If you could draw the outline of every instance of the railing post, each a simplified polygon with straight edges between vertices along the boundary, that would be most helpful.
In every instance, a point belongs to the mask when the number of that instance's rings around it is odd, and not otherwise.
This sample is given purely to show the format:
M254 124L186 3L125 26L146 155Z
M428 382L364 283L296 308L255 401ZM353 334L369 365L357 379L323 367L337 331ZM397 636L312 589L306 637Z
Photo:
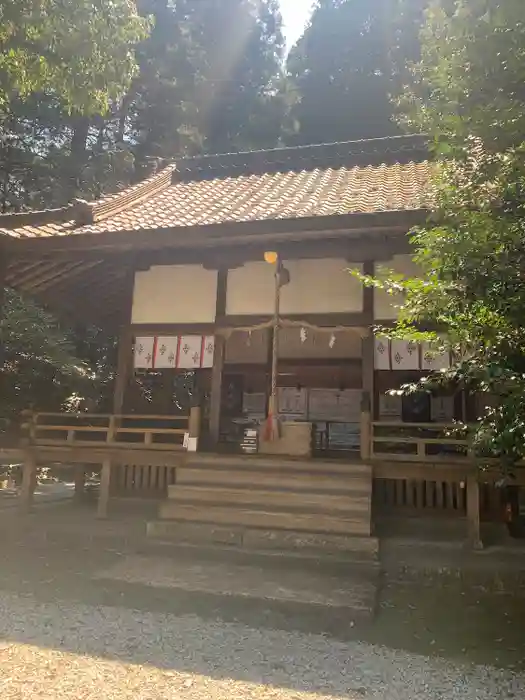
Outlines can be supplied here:
M107 429L106 440L109 443L114 442L115 438L116 419L116 415L111 415L109 418L108 431Z
M27 512L31 507L36 486L37 476L37 464L34 452L33 452L31 448L25 450L24 457L22 484L19 499L19 507L22 512Z
M200 434L201 420L201 410L199 406L194 406L190 408L190 413L188 426L189 436L195 438L199 438Z
M107 518L109 507L110 486L111 478L111 458L108 457L104 459L102 466L100 488L97 511L97 518Z
M480 512L480 493L477 467L475 466L466 479L467 525L468 543L475 549L483 549L483 545L481 537Z
M75 500L82 500L84 495L85 487L85 466L82 464L75 466L74 479L74 494Z

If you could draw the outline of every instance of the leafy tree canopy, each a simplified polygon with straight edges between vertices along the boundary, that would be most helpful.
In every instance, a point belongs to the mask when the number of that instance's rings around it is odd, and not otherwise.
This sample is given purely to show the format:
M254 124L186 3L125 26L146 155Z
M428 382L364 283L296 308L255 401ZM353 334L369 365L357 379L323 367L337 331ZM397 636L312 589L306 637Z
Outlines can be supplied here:
M36 91L50 91L59 96L70 111L81 112L106 112L110 100L118 98L122 94L135 70L134 44L145 35L146 22L138 16L134 3L128 0L6 0L0 0L0 106L8 103L13 93L25 97Z
M422 270L421 279L367 280L372 283L406 295L394 334L417 338L422 327L448 329L448 343L461 357L450 371L434 374L411 389L427 389L444 384L459 383L473 391L497 397L476 426L474 440L481 454L499 458L506 467L525 457L525 212L525 177L523 132L525 57L525 5L518 0L498 4L485 0L443 0L431 3L422 32L422 59L412 66L413 78L409 98L402 100L407 122L430 131L441 157L436 185L436 207L428 225L415 233L416 259Z
M84 331L80 334L64 329L55 318L28 299L23 298L11 290L6 290L4 315L0 322L0 346L2 350L2 392L0 400L0 434L18 423L20 412L31 404L38 410L58 410L64 403L82 399L99 402L104 386L109 381L113 346L111 341L103 341Z
M297 132L287 140L292 144L302 144L370 138L392 135L399 131L393 119L394 108L389 97L394 70L391 49L394 45L395 22L389 10L394 8L395 0L317 0L309 26L290 54L287 65L289 75L297 92L297 101L292 110L292 114L297 123Z

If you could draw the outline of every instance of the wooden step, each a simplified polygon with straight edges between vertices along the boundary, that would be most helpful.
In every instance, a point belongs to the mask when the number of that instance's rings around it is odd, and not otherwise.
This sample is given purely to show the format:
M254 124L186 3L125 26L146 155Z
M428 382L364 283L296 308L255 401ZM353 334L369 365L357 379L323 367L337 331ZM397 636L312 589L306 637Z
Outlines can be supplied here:
M176 481L177 485L195 485L244 487L277 487L290 489L296 491L307 490L328 493L350 492L354 491L371 493L372 485L372 477L365 474L347 474L314 472L310 471L283 472L272 470L257 470L252 468L238 469L188 467L184 466L177 469Z
M329 533L363 535L370 535L370 515L369 511L344 516L324 514L296 512L280 512L269 509L255 509L247 507L235 508L204 504L200 505L184 504L167 500L160 505L159 519L171 519L183 522L193 522L212 523L218 525L228 525L302 531L306 531L314 533Z
M357 461L325 460L306 458L293 458L267 457L259 455L222 455L199 453L188 453L185 464L190 468L195 467L202 469L227 469L231 470L258 469L266 471L289 472L303 471L316 474L325 473L341 474L348 476L352 475L371 476L372 472L371 466Z
M285 510L298 508L307 509L317 512L362 512L369 515L371 507L370 494L359 492L336 495L332 493L316 493L309 491L266 490L251 488L224 488L206 485L198 486L188 486L180 484L169 488L169 503L218 504L235 506L255 506L266 507L270 509ZM170 511L176 514L176 508L172 509L166 507L165 513Z

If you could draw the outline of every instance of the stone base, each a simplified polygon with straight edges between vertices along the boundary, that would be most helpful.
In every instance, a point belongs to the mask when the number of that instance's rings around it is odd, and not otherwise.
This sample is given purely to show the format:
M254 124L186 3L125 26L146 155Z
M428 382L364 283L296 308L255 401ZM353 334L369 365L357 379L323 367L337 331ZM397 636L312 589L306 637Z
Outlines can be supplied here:
M166 542L204 546L228 546L250 551L271 554L320 558L324 557L341 559L350 562L377 565L379 560L378 549L378 541L375 537L312 533L298 531L224 526L202 523L186 523L169 520L159 520L147 522L147 536Z
M312 453L311 443L312 423L292 422L283 422L280 427L281 435L279 439L270 441L264 439L266 427L263 425L261 429L259 443L259 451L261 454L294 456L299 457L311 457Z

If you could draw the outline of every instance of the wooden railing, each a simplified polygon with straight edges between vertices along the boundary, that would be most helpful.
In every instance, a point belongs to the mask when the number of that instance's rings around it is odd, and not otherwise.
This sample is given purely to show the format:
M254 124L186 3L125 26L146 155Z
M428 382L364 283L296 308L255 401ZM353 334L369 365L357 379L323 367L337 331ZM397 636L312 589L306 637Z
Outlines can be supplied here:
M29 445L56 446L101 447L136 449L183 450L184 434L190 430L190 416L186 415L167 416L163 415L138 415L134 414L124 415L77 413L38 413L26 412L23 429L26 436L24 442Z
M370 449L370 455L372 459L381 459L424 462L433 461L466 461L469 456L469 450L464 428L458 424L387 422L371 422Z

